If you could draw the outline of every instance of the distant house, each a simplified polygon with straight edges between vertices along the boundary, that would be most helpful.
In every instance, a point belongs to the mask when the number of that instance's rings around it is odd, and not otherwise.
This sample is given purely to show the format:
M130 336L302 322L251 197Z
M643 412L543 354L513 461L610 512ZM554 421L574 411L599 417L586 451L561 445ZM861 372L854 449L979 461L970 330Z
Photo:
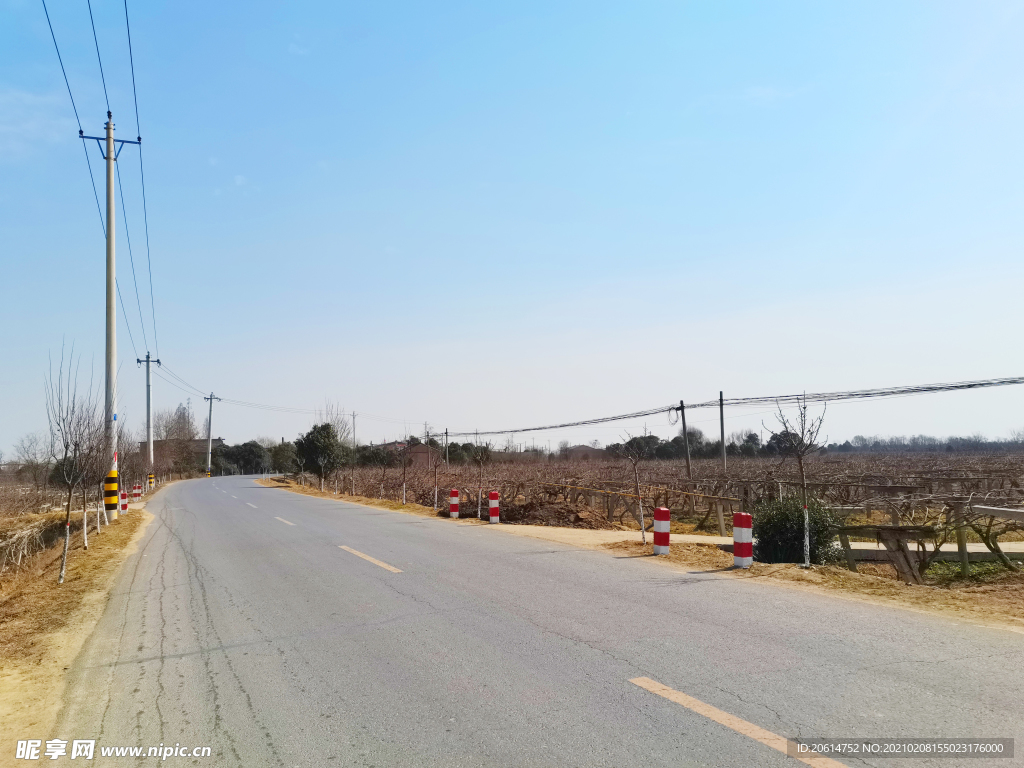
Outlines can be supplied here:
M569 448L566 453L566 457L571 460L599 460L607 458L607 452L603 449L593 447L585 445L578 445Z
M429 468L440 454L440 449L421 443L411 447L408 451L408 455L410 459L410 466L416 467Z
M439 455L440 450L422 443L410 446L406 442L394 441L373 447L380 448L395 453L399 453L404 451L411 467L423 467L428 468L431 466L435 456Z
M385 443L373 446L375 447L392 452L396 452L404 450L407 446L407 442L397 441L393 441L391 442Z

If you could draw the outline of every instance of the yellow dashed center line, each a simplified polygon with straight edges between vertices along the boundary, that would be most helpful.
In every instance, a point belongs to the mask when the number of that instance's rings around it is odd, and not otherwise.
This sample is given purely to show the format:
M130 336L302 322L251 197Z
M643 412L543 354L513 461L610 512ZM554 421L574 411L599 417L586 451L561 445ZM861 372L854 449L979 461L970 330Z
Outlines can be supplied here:
M788 755L788 740L762 728L648 678L640 677L629 680L634 684L673 702L778 751ZM813 752L806 755L793 758L814 768L847 768L844 764Z
M343 545L339 545L340 548L389 571L395 573L402 573L402 571L390 565L365 554Z
M275 517L275 519L280 521L281 522L291 526L294 526L295 524L284 519L279 517Z

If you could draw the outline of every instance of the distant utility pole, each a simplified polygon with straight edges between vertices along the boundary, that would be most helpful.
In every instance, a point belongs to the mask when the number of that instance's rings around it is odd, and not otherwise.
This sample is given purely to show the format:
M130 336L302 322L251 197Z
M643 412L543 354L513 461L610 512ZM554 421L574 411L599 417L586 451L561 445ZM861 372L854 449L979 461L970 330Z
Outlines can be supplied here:
M106 340L105 363L104 449L108 472L105 485L104 498L105 509L116 519L119 504L116 420L117 403L116 390L117 361L116 340L116 273L115 250L115 225L116 215L114 186L115 182L115 162L124 144L139 144L142 140L135 141L115 140L112 113L108 111L104 137L85 136L83 131L79 131L79 138L96 140L106 164L106 216L105 223L106 245Z
M144 360L137 359L137 364L146 364L146 420L147 442L147 453L148 471L153 472L154 461L153 434L152 416L151 377L151 362L161 366L160 359L153 359L148 351Z
M210 397L204 397L204 400L210 401L208 421L208 441L206 469L207 478L211 476L212 456L212 408L214 400L221 400L221 398L217 397L211 392Z
M356 412L353 411L351 415L352 421L352 432L353 450L355 450L357 446L356 437Z
M724 400L722 391L720 391L720 421L721 443L721 450L722 470L724 474L727 470L726 446L725 439L724 416Z
M689 440L686 423L684 402L681 399L679 408L685 449L686 468L688 480L692 480L691 458Z

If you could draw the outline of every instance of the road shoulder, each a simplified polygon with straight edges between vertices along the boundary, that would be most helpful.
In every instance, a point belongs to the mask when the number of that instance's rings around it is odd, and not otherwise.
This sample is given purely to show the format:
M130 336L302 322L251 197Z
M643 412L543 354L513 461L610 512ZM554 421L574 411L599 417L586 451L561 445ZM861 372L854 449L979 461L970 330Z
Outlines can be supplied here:
M57 586L60 557L60 545L39 554L40 561L34 573L24 573L6 583L1 604L0 654L4 663L0 678L0 720L3 724L5 737L0 754L0 765L14 754L14 742L19 739L46 739L57 735L50 733L62 704L67 672L104 612L115 580L126 559L135 551L153 516L141 505L104 528L99 536L91 531L88 551L82 548L80 531L72 540L74 545L69 554L65 584Z

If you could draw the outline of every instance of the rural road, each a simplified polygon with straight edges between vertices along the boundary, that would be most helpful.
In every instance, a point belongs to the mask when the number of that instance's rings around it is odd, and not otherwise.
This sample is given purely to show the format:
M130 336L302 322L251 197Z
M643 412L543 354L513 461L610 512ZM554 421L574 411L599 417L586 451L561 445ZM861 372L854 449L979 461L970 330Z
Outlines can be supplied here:
M119 576L103 617L73 666L56 735L122 745L190 744L212 746L212 758L168 758L165 765L298 766L673 766L800 766L799 762L754 739L753 735L871 737L1015 737L1016 759L893 760L837 758L843 765L1024 765L1024 635L712 574L692 574L655 564L460 524L294 494L238 477L179 482L159 491L148 504L155 518ZM629 681L645 677L684 695L672 700ZM702 702L736 719L724 725L699 712ZM157 763L108 758L110 765Z

